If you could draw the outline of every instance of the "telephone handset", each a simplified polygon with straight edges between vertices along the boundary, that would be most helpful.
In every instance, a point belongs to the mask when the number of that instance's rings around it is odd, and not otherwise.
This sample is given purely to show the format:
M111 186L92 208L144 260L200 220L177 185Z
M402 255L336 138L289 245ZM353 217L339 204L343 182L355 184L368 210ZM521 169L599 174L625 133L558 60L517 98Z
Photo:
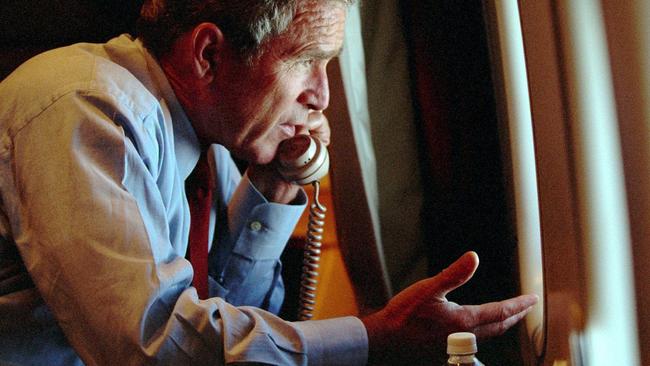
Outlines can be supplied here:
M307 237L303 255L300 296L298 315L298 320L308 320L312 318L315 306L319 264L322 244L324 222L326 209L318 200L320 185L318 181L328 173L329 165L329 157L326 147L319 139L306 135L297 135L290 139L283 141L278 148L277 157L277 166L278 170L285 180L303 185L312 183L314 190L313 202L310 207Z
M329 156L325 146L319 139L306 135L297 135L292 138L284 141L280 145L277 152L278 160L278 170L285 180L293 182L302 185L308 184L319 180L327 174L329 167Z

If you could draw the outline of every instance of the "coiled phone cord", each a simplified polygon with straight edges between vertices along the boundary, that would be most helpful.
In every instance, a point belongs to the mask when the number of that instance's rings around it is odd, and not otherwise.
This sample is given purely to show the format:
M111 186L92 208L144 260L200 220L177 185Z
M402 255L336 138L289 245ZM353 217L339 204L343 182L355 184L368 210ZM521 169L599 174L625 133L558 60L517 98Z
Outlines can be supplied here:
M326 207L321 204L318 199L320 187L319 181L314 181L312 184L314 188L313 202L310 206L310 210L307 237L307 242L304 249L301 280L300 299L298 315L298 320L308 320L312 318L316 302L316 294L318 279L318 271L320 263L320 259L325 219Z

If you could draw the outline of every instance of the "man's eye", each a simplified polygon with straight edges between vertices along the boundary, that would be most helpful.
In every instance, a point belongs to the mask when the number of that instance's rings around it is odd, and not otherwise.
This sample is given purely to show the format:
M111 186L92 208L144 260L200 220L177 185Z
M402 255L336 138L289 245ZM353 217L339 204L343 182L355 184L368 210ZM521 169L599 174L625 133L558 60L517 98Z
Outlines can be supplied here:
M302 58L300 59L294 59L294 61L289 64L288 64L291 69L299 69L303 70L312 68L319 61L315 58Z
M313 65L315 62L316 61L312 58L307 58L309 59L303 59L299 61L299 64L302 66L308 67Z

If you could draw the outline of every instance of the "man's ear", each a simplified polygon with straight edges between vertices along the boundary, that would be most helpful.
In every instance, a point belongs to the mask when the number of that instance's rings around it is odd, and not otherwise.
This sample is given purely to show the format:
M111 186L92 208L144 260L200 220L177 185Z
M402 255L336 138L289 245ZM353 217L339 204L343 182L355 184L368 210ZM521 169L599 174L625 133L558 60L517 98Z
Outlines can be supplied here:
M212 23L201 23L195 27L192 33L192 65L194 76L209 83L213 80L218 66L218 61L223 50L224 46L224 37L219 27Z

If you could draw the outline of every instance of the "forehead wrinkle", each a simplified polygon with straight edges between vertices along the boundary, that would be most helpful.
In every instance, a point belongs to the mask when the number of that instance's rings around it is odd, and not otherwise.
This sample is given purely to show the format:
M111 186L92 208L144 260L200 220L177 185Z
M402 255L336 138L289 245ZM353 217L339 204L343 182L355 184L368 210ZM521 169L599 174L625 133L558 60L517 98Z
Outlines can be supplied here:
M293 49L285 50L284 54L299 54L303 53L312 57L326 59L332 58L338 56L341 51L342 39L343 33L341 29L344 23L340 21L345 18L345 9L344 5L334 1L331 1L324 4L320 1L309 0L304 2L300 5L292 22L282 36L285 39L304 40L304 42L297 42L300 46ZM323 48L329 45L335 45L330 49Z
M301 25L302 23L309 22L313 24L317 24L317 27L321 27L336 23L339 19L340 13L345 11L345 6L339 2L333 1L319 1L309 0L301 3L298 7L292 22L293 25Z

